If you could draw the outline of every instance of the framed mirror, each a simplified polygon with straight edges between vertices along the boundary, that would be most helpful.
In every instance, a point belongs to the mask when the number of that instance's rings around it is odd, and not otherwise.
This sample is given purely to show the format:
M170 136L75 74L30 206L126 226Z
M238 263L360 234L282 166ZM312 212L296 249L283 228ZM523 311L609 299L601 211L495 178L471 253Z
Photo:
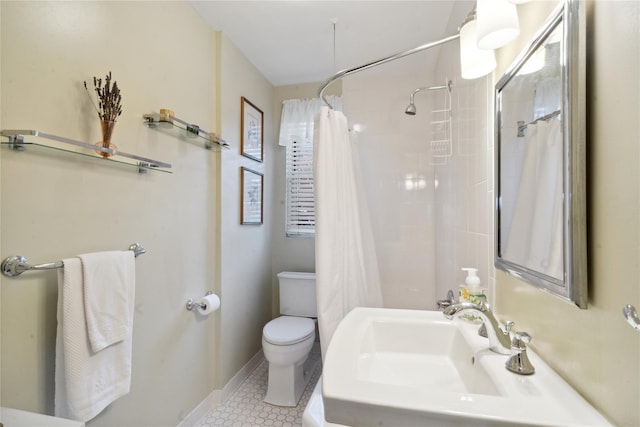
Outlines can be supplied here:
M495 87L495 210L495 267L576 304L581 308L587 308L586 167L585 138L585 51L584 11L578 0L567 0L561 2L529 45L510 67Z

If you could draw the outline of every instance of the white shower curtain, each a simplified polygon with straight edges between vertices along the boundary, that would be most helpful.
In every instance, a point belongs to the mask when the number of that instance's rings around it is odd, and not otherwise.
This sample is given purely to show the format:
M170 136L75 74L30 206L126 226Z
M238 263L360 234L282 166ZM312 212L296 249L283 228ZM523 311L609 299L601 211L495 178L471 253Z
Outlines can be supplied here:
M316 212L316 279L319 329L323 360L335 329L344 316L356 306L383 307L383 302L372 230L366 206L356 150L355 135L349 133L346 117L341 112L322 107L316 120L314 136L314 177Z
M559 279L563 279L563 268L562 225L563 215L562 192L562 133L560 120L554 119L548 122L542 121L527 125L526 150L521 178L510 231L505 249L505 259L512 261Z

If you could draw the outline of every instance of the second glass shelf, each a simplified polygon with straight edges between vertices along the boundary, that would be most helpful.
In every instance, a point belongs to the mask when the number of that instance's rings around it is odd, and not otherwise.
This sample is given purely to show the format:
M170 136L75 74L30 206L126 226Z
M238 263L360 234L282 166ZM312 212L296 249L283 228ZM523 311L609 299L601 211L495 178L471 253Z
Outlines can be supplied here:
M186 136L190 138L198 138L204 141L206 149L211 149L215 146L228 149L230 146L226 141L214 133L208 132L202 129L197 125L186 122L170 114L163 113L162 109L160 114L155 113L144 115L145 123L149 128L164 129L170 130L171 129L176 128L184 131Z

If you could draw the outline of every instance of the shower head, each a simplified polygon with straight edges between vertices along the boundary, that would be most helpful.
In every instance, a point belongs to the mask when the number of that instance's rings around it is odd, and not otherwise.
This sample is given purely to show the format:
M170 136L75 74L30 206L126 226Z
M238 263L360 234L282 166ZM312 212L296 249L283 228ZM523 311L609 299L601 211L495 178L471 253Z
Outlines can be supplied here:
M410 103L408 107L406 108L405 113L405 114L410 115L416 115L416 108L414 103Z
M447 81L447 84L442 86L424 87L415 89L410 95L410 101L409 106L405 109L405 114L413 116L416 115L416 108L414 102L414 97L416 93L423 91L431 91L435 90L446 89L451 92L452 85L452 81Z

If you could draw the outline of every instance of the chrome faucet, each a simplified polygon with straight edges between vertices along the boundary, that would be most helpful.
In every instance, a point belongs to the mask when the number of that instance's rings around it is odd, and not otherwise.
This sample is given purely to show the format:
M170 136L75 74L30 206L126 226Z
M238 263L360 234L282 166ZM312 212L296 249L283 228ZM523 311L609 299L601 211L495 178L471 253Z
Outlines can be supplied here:
M473 311L473 314L481 318L486 329L489 342L489 349L500 354L512 354L512 348L510 336L510 330L514 323L509 321L504 331L490 309L489 305L484 302L477 304L466 302L462 303L454 304L448 307L444 311L444 316L448 319L452 319L460 316L469 311Z

